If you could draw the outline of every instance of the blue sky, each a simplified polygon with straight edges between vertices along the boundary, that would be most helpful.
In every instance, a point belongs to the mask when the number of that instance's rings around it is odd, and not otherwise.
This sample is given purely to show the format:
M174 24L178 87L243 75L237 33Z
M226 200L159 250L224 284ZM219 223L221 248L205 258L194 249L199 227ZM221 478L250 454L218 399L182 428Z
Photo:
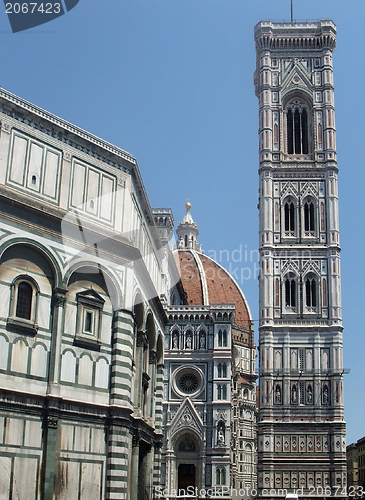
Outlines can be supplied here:
M258 103L254 94L253 75L255 67L254 26L259 20L290 21L290 0L82 0L70 13L40 27L13 35L4 10L0 9L0 29L1 49L0 86L95 134L133 154L137 159L152 207L171 207L177 224L183 218L186 199L191 198L193 216L198 225L204 250L232 272L243 289L255 320L258 316L258 281L254 278L255 264L249 254L258 247L258 135ZM364 142L362 85L364 80L365 39L363 35L364 0L316 0L294 1L295 20L333 19L338 29L337 46L334 56L336 119L339 175L344 337L344 365L352 371L345 378L345 397L348 444L364 436L365 391L362 383L365 354L365 334L361 316L364 296L365 274L362 253L365 241L364 232L363 156L361 146Z

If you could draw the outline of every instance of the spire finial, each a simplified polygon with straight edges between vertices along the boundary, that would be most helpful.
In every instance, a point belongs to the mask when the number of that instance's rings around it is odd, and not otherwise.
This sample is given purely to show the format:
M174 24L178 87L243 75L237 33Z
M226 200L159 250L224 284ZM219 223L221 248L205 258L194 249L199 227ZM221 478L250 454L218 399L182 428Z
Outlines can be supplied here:
M187 199L187 204L186 202L185 208L188 210L190 210L191 206L190 199Z
M291 22L293 25L293 0L291 0Z

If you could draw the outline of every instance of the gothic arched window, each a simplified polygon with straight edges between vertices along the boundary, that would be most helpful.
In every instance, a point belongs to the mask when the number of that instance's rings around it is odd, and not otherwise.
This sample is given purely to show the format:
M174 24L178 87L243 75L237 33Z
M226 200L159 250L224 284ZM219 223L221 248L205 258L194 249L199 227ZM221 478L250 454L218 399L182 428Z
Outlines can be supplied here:
M297 285L294 274L290 273L284 280L284 292L285 308L286 312L295 312L297 303Z
M227 347L228 343L228 339L227 332L226 330L219 330L218 335L218 347Z
M309 150L308 143L308 114L307 109L303 101L299 99L293 99L287 106L286 116L287 136L287 154L308 154Z
M226 378L227 376L227 367L226 363L218 363L218 367L217 365L218 371L218 378Z
M306 312L316 312L317 310L318 296L318 290L317 281L316 279L312 274L305 279L305 300Z
M222 330L219 330L218 335L218 347L222 347L223 343L223 335Z
M216 470L216 485L225 485L226 483L226 472L224 467L217 467Z
M217 399L220 400L222 399L222 388L221 384L218 384L217 389Z
M217 389L217 399L220 400L226 400L227 398L227 386L224 384L218 384Z
M223 336L222 341L223 347L227 347L228 343L227 342L227 331L225 330L223 330Z
M284 205L284 230L287 232L291 231L292 232L296 231L295 230L295 207L293 202L291 201L287 201Z
M307 201L304 205L304 228L305 232L315 231L315 210L314 203L311 201Z
M222 399L226 400L227 398L227 386L225 385L223 385L222 390Z

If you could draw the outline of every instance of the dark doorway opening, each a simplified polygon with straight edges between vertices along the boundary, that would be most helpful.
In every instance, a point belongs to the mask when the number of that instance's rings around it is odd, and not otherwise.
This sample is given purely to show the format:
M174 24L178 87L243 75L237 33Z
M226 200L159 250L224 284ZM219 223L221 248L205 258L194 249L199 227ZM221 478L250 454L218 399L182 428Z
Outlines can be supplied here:
M138 480L138 500L144 500L149 497L149 493L147 487L146 481L147 463L147 458L150 448L146 446L142 443L140 443L139 448L139 457Z
M188 486L195 488L195 483L196 469L194 464L180 464L178 467L178 490L187 490Z

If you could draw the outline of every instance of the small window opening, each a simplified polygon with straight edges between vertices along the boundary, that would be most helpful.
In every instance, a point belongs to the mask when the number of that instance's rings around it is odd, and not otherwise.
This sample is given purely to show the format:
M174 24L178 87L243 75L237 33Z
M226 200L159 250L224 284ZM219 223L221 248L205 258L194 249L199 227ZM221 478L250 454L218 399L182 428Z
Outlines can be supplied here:
M314 204L311 202L306 202L304 206L304 221L305 231L314 231Z
M37 179L35 175L32 175L31 181L32 185L36 185L37 181Z
M222 347L223 339L223 335L222 330L219 330L218 337L218 346L221 347Z
M304 350L300 349L299 352L299 370L302 371L304 370Z
M299 403L302 405L306 404L305 403L305 389L304 382L300 382L299 385Z
M220 400L222 399L222 386L219 384L217 388L217 399Z
M314 278L307 278L305 282L306 292L306 306L310 308L316 308L317 304L317 295L316 282Z
M295 110L289 109L287 113L287 148L288 154L308 154L308 125L307 114L306 109L297 107Z
M285 280L285 303L286 307L291 307L295 308L296 306L296 284L295 279L288 278L286 279Z
M227 347L228 343L227 336L227 332L225 329L223 332L223 347Z
M90 208L93 209L94 207L94 201L92 200L90 200Z
M92 316L93 316L91 312L87 311L86 310L85 317L84 331L88 333L92 333Z
M17 302L16 307L16 315L17 317L29 320L31 319L31 312L32 300L33 290L30 284L25 282L21 282L18 286Z
M294 231L295 229L295 210L294 205L292 202L288 202L284 204L285 231Z
M226 400L227 398L227 386L225 385L223 385L222 390L222 399Z

